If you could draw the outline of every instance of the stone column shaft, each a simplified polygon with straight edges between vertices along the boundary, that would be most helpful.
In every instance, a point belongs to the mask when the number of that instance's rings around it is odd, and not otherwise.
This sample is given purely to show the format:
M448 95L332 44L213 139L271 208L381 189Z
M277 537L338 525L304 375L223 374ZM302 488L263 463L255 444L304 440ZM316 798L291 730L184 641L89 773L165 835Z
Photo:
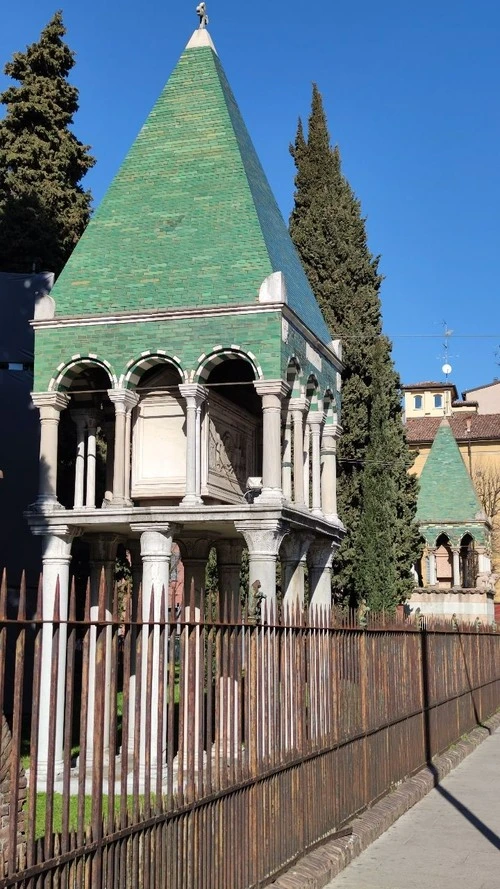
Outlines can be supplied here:
M39 491L37 501L38 505L57 506L58 429L60 416L60 412L69 405L69 396L56 392L32 393L33 404L40 410L40 452L39 475Z
M273 380L265 381L261 380L254 383L254 387L262 399L263 413L263 469L262 474L263 488L258 500L264 502L281 503L283 499L282 486L281 451L281 401L289 391L289 385L280 380Z
M336 463L337 441L342 431L340 426L334 424L325 426L323 430L321 456L322 465L321 478L321 488L322 510L326 518L337 519L337 468Z
M310 599L310 606L315 607L330 608L331 604L331 581L333 554L336 547L335 543L331 539L321 538L314 541L309 549L308 557Z
M139 751L139 769L143 774L146 767L146 751L144 727L148 722L150 726L150 760L152 770L164 765L166 749L166 700L167 684L164 689L159 689L160 629L159 623L155 623L153 628L143 634L141 673L141 729ZM173 538L178 526L166 525L161 527L146 525L131 525L132 531L141 531L141 553L143 569L142 619L149 624L152 602L154 622L158 622L160 618L162 591L165 590L165 603L168 603L170 564ZM148 635L152 635L151 712L147 709L148 689ZM159 724L159 711L160 695L163 695L163 723ZM162 763L157 762L159 741L161 743ZM163 654L167 665L168 650L166 645Z
M460 548L452 548L452 556L453 560L452 565L452 586L456 587L460 587L461 583L460 572Z
M204 387L197 384L180 384L179 391L186 403L186 493L181 503L188 505L198 505L203 502L198 491L201 481L201 434L198 430L201 417L201 406L207 395L207 391Z
M435 586L437 582L437 576L436 555L435 550L429 550L428 554L429 564L429 586Z
M39 714L37 778L40 790L45 790L49 756L49 729L51 697L50 693L53 656L53 623L56 588L59 580L59 611L61 623L59 627L58 665L56 682L55 707L56 729L53 755L55 760L55 774L61 774L63 762L66 661L68 604L69 580L69 569L71 558L71 547L74 534L65 526L61 526L60 532L45 535L43 539L42 561L43 565L43 581L42 614L44 622L42 632L40 709Z
M76 425L77 433L77 446L75 466L75 479L74 508L82 508L84 501L84 486L85 464L86 417L86 412L82 410L71 411L71 416Z
M293 427L293 467L294 485L293 498L295 505L300 507L305 505L304 484L304 419L307 408L307 403L305 398L296 398L290 400L290 410L292 415Z
M292 420L290 412L287 411L285 416L283 446L282 469L282 487L285 500L292 501Z
M322 515L321 484L321 443L322 415L318 414L311 416L309 425L311 430L312 446L312 453L311 457L312 465L312 500L311 502L312 512L317 515Z
M97 445L96 438L97 422L95 417L89 416L87 420L87 473L86 496L86 508L95 508L96 502L96 461Z
M126 491L125 477L126 465L126 451L130 449L130 438L127 442L127 412L131 412L138 401L138 395L130 390L120 389L108 390L108 394L115 407L115 437L113 483L113 505L128 505L128 500L125 495Z
M283 604L289 607L294 607L297 603L302 608L304 604L304 594L305 568L307 553L313 539L313 535L303 532L292 532L285 539L282 546L282 570Z
M308 421L306 420L304 432L303 457L303 465L304 489L305 507L310 508L311 504L310 477L310 453L311 431L310 426Z

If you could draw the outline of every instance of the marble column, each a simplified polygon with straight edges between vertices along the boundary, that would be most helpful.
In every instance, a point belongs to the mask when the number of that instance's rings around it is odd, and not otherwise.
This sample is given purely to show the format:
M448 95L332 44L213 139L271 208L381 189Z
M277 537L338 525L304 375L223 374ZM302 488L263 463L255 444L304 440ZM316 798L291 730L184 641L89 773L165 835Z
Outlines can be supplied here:
M99 601L101 580L104 576L105 590L105 606L104 619L111 622L113 615L113 598L115 586L115 568L117 547L120 539L117 535L110 533L89 536L90 552L90 620L96 623L99 619ZM91 627L89 643L88 702L87 747L87 760L90 765L94 757L95 721L101 718L101 713L95 713L96 681L97 629L95 625ZM110 626L106 631L104 706L104 717L103 748L105 761L109 760L109 742L111 707L116 707L116 702L110 701L111 665L111 651L112 631Z
M305 585L305 567L308 550L314 538L313 534L305 532L291 532L284 539L281 550L283 605L291 609L298 605L302 610L304 605Z
M305 506L304 483L304 421L307 411L307 401L304 397L291 399L289 405L293 423L293 501L296 506L301 507Z
M137 404L139 399L137 393L124 389L108 390L108 395L115 407L115 436L113 480L113 506L130 506L130 501L126 496L128 482L126 482L126 468L130 466L128 454L130 450L130 431L127 438L127 432L130 428L127 417Z
M241 533L247 545L249 554L249 611L251 602L257 597L263 597L261 613L265 614L272 605L276 606L276 566L278 553L282 542L289 529L288 525L279 519L266 519L260 520L245 520L234 523L236 530Z
M323 429L321 453L321 488L322 510L325 518L332 520L337 520L337 467L336 463L337 443L342 431L341 427L337 424L325 425Z
M290 411L286 408L284 417L283 440L282 471L282 488L285 501L292 501L292 417Z
M194 758L195 768L198 764L198 757L201 752L198 743L200 727L203 723L203 706L204 702L203 687L204 665L203 648L200 631L201 608L205 591L205 573L211 542L205 538L184 538L178 541L184 568L184 617L187 625L183 628L184 654L184 680L181 692L180 704L183 710L184 740L184 762L188 762L188 753L189 745L194 745Z
M151 608L154 622L149 634L145 626L142 642L141 679L140 700L141 724L138 764L139 772L144 774L146 767L146 750L144 726L149 722L150 730L150 744L149 755L152 770L164 766L166 750L166 694L167 684L162 690L159 685L160 639L160 618L162 593L165 592L165 603L168 604L170 566L173 538L178 532L178 526L171 524L159 525L145 524L131 524L131 531L140 533L142 563L143 567L142 598L142 619L149 625ZM151 688L150 689L151 710L149 713L147 704L148 694L148 635L152 636ZM163 697L163 719L161 725L159 719L161 696ZM162 763L158 763L158 750L160 744ZM161 655L166 658L167 654L166 646Z
M332 540L328 538L316 538L310 547L308 553L309 584L310 594L310 607L331 608L331 587L332 565L333 557L337 544Z
M114 423L106 421L105 425L106 447L106 468L105 491L103 506L110 506L113 498L113 480L114 458Z
M137 620L138 610L139 595L142 584L142 570L141 547L140 539L133 538L127 542L127 548L130 554L131 562L132 586L130 607L129 611L132 623ZM135 715L136 685L136 676L137 666L136 659L137 637L137 629L132 625L130 629L131 637L131 649L130 654L131 664L129 690L129 708L128 719L129 723L128 738L128 747L129 753L133 753L134 747Z
M97 445L97 418L95 414L89 412L87 419L87 468L86 491L86 499L85 504L86 508L94 509L96 504L96 467Z
M311 450L312 482L312 490L311 509L314 515L322 516L321 479L321 436L323 421L323 413L309 414L309 424L311 432L312 446Z
M199 505L203 502L200 494L201 482L201 407L207 396L207 390L199 384L180 384L179 391L186 403L186 492L181 504L188 505Z
M69 571L71 559L71 545L77 533L64 524L43 536L42 551L43 578L42 615L44 623L42 631L41 656L41 688L39 716L37 778L39 790L45 790L49 758L49 725L51 717L51 706L55 708L55 736L54 755L56 776L62 772L63 764L64 724L66 669L67 630L69 595ZM56 589L59 582L59 614L61 622L58 627L59 631L58 658L55 698L50 695L53 658L53 623Z
M281 456L281 401L289 392L289 385L280 380L261 380L255 382L254 386L257 392L262 399L263 417L263 469L262 473L263 485L261 493L255 501L261 503L279 504L283 503Z
M460 547L452 547L452 587L461 587L460 566Z
M243 548L243 541L239 538L231 539L217 540L215 544L217 555L217 562L219 585L219 593L220 611L222 615L231 613L235 610L240 594L240 584L241 564Z
M57 392L46 392L44 393L33 393L31 397L34 405L39 409L40 418L39 490L36 504L37 508L53 509L59 506L57 499L58 431L61 410L67 407L70 399L67 395Z
M436 553L435 549L428 549L429 571L429 585L434 587L437 583L437 576Z
M303 456L303 467L302 469L304 481L304 499L306 508L310 509L311 504L310 467L311 428L309 420L309 415L306 419L304 431Z
M87 412L83 409L71 410L71 417L76 426L77 434L77 447L75 465L75 480L74 503L74 508L78 509L82 507L84 503L84 488L85 466L86 444L86 428Z

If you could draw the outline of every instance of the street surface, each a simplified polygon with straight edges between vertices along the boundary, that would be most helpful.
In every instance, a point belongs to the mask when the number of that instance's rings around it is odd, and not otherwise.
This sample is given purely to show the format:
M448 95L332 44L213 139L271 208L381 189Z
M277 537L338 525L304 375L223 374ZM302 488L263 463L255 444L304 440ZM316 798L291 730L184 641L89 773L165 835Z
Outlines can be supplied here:
M325 889L500 889L500 728L470 755L436 788L402 817L328 885Z

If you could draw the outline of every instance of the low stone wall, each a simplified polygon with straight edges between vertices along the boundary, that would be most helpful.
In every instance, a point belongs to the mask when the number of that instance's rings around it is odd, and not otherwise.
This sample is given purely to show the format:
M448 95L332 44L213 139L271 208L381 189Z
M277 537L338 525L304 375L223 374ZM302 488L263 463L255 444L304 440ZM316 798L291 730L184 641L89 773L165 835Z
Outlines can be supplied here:
M21 861L24 857L25 829L25 804L27 792L27 783L24 769L20 767L19 788L19 798L17 812L11 813L10 808L10 793L12 750L12 737L6 717L2 714L0 758L0 871L2 878L6 873L6 864L9 853L9 831L12 818L17 819L17 845L18 855Z
M412 616L418 608L423 616L430 616L451 620L454 615L458 621L472 623L478 620L485 624L491 624L495 621L494 604L494 590L452 588L446 589L435 587L424 587L415 589L407 603L406 610Z

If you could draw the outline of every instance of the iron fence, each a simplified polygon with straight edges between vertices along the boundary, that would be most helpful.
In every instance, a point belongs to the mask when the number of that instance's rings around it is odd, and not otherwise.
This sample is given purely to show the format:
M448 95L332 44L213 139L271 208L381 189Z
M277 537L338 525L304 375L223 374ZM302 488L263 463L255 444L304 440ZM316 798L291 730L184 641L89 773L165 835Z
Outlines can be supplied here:
M94 612L89 587L81 617L73 584L67 619L61 619L58 589L51 621L42 621L41 587L35 614L28 616L23 582L14 614L8 612L5 577L0 592L0 705L7 718L0 740L0 846L4 855L0 887L75 887L149 889L251 889L267 885L302 853L345 827L349 820L500 707L500 635L485 627L419 626L377 618L362 627L334 610L265 609L256 623L238 605L222 614L192 594L179 615L168 609L165 592L152 596L147 620L142 595L119 616L116 596L111 614L103 576ZM51 687L41 688L42 660L50 646Z

